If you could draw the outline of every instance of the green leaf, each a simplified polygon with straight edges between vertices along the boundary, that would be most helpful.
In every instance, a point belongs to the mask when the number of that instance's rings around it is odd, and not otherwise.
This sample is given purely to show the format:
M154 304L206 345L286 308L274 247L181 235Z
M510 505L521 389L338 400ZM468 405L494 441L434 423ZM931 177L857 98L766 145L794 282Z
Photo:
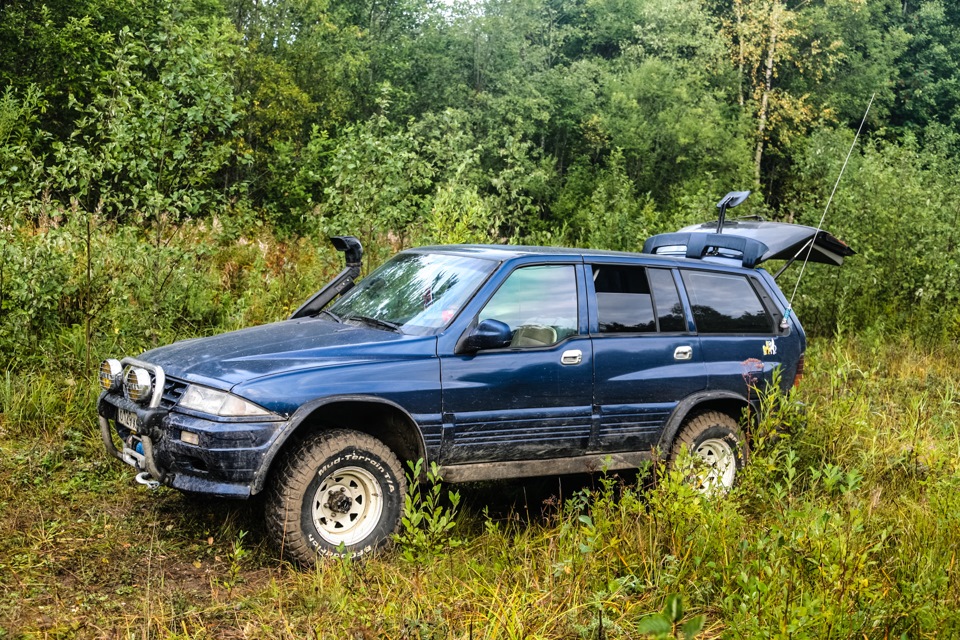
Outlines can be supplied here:
M670 622L661 614L651 614L641 620L636 627L636 631L641 634L657 636L664 636L670 633L672 629Z
M667 596L663 612L667 619L674 623L678 623L683 618L683 609L681 596L677 594L671 594Z
M705 618L702 614L691 618L681 627L681 632L685 638L689 639L694 637L703 630L705 622Z

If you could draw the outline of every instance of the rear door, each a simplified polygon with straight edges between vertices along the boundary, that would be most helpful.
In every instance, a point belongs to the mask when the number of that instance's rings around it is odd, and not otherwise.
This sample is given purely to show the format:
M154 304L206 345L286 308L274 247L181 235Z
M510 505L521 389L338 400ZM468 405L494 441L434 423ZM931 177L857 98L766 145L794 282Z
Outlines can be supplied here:
M592 299L590 324L594 351L595 397L599 418L594 445L597 450L613 452L648 449L657 443L664 423L681 399L706 387L705 369L699 340L688 320L689 315L678 292L677 273L675 269L603 261L597 258L589 266Z

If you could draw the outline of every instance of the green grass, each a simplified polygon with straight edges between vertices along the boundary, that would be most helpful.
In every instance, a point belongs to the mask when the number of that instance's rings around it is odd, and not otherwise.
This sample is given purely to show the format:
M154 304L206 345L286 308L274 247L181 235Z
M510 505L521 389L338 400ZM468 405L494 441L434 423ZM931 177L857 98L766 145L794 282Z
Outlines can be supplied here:
M706 619L701 637L948 637L960 634L960 588L956 555L960 535L960 346L920 349L906 340L840 338L815 341L798 398L808 405L805 418L783 403L752 434L751 461L739 487L727 497L702 498L683 483L681 472L642 474L639 485L627 478L546 479L522 484L462 487L458 521L448 535L455 544L434 546L429 553L406 553L397 547L365 562L329 561L306 573L286 565L265 541L258 504L193 499L166 488L151 492L135 484L127 468L102 453L94 418L94 394L86 380L65 386L55 375L38 371L0 376L0 603L0 638L518 638L637 638L643 620L662 609L670 594L682 595L685 621L701 614ZM773 424L790 422L791 434L772 439Z

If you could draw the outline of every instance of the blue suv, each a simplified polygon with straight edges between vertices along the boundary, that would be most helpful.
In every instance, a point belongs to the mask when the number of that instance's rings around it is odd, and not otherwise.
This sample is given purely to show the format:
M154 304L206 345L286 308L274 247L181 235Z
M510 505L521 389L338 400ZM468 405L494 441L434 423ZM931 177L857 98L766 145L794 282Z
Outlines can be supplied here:
M836 264L853 252L827 233L807 227L745 220L727 222L721 233L717 222L651 238L640 254L575 249L509 246L438 246L404 250L358 283L361 245L354 237L333 238L348 264L341 274L285 321L156 348L137 357L103 361L98 416L106 451L136 468L141 484L238 499L265 492L267 528L288 558L309 566L321 555L363 554L384 545L400 522L406 485L404 463L421 459L441 465L444 481L457 482L633 468L663 452L672 459L683 444L706 461L699 480L707 489L731 487L745 457L739 419L752 397L747 383L763 385L779 367L784 388L802 375L805 334L772 276L755 265L767 259L805 259Z

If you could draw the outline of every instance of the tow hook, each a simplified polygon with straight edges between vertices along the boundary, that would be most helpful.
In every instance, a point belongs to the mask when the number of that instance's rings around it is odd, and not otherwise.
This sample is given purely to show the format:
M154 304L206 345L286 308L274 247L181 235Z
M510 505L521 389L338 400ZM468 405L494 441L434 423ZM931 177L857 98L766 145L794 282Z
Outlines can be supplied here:
M144 471L136 475L135 479L137 483L141 484L152 490L157 489L161 484L151 476L148 472Z

